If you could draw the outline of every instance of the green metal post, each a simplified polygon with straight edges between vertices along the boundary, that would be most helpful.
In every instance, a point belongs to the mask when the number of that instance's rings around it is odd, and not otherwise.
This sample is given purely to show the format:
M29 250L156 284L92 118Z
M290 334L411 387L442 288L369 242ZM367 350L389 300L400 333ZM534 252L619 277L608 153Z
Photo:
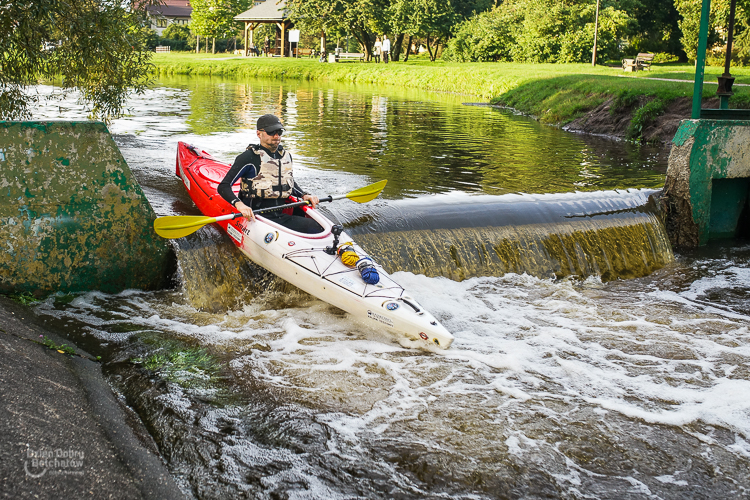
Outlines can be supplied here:
M705 68L705 60L707 45L707 38L710 8L710 0L702 0L702 8L697 52L696 57L696 67L691 119L700 119L701 103Z

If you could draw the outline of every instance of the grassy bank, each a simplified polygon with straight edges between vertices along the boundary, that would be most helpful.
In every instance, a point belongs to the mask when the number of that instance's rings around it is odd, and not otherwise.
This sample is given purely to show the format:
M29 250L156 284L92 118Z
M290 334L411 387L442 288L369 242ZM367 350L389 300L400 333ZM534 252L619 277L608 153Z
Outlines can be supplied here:
M649 72L625 73L618 67L593 66L586 64L448 63L417 58L406 63L400 62L387 64L363 63L320 63L316 59L244 58L221 55L172 53L155 55L153 62L159 75L208 75L235 78L273 78L391 85L475 96L477 100L505 105L534 116L544 123L564 124L610 100L618 107L631 107L638 102L633 119L642 122L659 115L676 98L693 96L694 66L673 64L655 65ZM750 68L733 68L732 73L736 78L734 95L730 101L730 107L750 108L750 88L737 85L750 82ZM716 77L724 71L719 67L707 67L703 95L704 99L714 97L716 90ZM636 123L632 130L638 130L642 123Z

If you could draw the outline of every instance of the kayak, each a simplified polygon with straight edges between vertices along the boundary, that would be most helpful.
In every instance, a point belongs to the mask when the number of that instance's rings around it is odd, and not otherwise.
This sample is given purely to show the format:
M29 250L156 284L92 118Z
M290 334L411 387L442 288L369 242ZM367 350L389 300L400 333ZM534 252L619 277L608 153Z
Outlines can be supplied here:
M383 328L394 336L410 340L420 346L436 346L442 349L448 349L455 338L376 262L344 232L316 209L309 206L302 206L306 216L316 221L324 229L318 234L305 234L291 230L257 214L255 221L248 221L243 217L215 222L228 234L230 240L253 262L302 290L347 312L362 323L379 329ZM217 187L231 166L213 158L209 153L183 142L178 142L176 172L196 206L207 217L217 217L235 213L234 208L217 193ZM350 259L342 260L346 255L338 256L337 248L345 245L359 259L365 259L370 275L353 265ZM238 183L232 188L238 193Z

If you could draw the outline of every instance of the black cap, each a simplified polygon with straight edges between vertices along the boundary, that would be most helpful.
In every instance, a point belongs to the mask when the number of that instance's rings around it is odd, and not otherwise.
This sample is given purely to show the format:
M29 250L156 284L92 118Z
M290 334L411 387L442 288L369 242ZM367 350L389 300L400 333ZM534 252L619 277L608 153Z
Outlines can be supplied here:
M273 132L277 130L285 130L280 120L276 115L272 114L266 114L258 118L257 124L257 129L266 131L268 133Z

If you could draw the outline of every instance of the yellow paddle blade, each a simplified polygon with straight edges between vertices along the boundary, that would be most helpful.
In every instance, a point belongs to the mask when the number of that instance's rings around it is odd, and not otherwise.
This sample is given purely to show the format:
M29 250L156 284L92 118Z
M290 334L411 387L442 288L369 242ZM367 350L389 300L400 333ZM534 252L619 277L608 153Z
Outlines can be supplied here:
M373 184L357 189L346 194L346 197L358 203L365 203L370 201L377 197L383 190L388 180L383 180Z
M183 237L191 234L207 224L216 222L217 218L204 216L166 216L155 219L154 223L154 229L157 234L164 238L171 239Z

